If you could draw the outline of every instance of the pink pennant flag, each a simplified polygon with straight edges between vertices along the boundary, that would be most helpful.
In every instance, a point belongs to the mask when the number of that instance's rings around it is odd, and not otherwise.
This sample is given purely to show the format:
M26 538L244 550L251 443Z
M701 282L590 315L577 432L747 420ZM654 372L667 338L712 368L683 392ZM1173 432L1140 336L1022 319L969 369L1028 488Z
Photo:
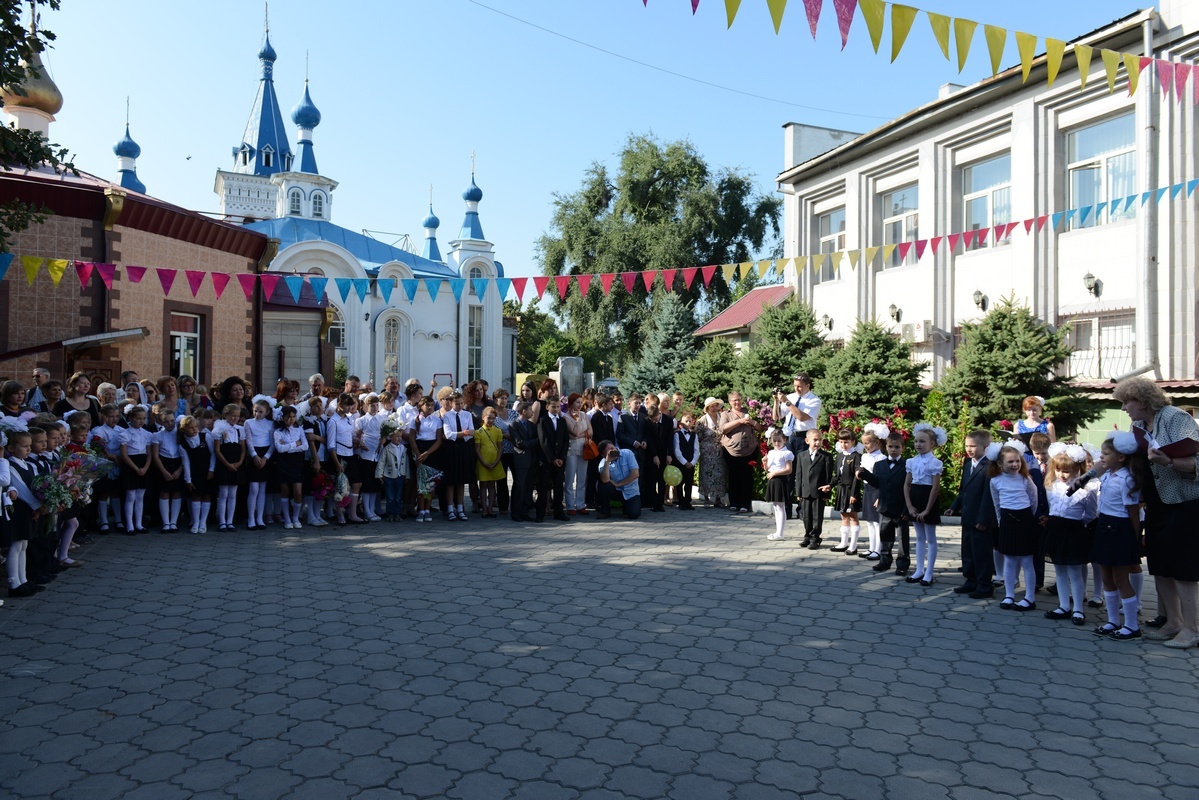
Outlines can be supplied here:
M533 278L535 288L539 299L543 297L548 284L549 278L546 276L538 276Z
M165 268L156 268L156 272L163 290L164 296L169 296L170 291L177 274L178 270Z
M691 4L693 13L693 15L696 13L700 0L691 0Z
M899 261L901 262L905 261L913 243L909 241L910 242L902 242L898 244Z
M218 272L210 273L216 299L219 300L230 279L229 274Z
M1049 219L1049 215L1045 215L1037 217L1036 221L1036 225L1038 233L1041 231Z
M94 269L95 265L89 262L76 261L75 266L80 282L81 290L86 290L89 281Z
M708 287L719 265L711 265L709 266L705 266L701 268L701 275L705 287Z
M577 285L579 292L582 296L586 296L593 279L593 274L581 274L576 277Z
M270 302L273 297L277 285L281 277L279 274L264 273L259 276L263 292L264 302Z
M133 283L140 283L148 269L146 267L127 265L125 268L127 278Z
M1182 63L1176 63L1174 67L1175 96L1177 101L1181 103L1184 97L1185 86L1188 79L1191 75L1192 69L1190 65Z
M927 240L921 239L914 242L917 260L921 259L928 243Z
M932 253L935 255L938 247L940 243L944 237L940 236L932 237L929 241L932 249Z
M638 273L634 272L622 272L620 275L622 282L627 292L631 294L633 290Z
M812 36L815 40L819 18L822 8L823 0L804 0L805 9Z
M1004 238L1009 238L1014 230L1018 227L1019 223L1017 222L1008 223L1004 232Z
M1026 234L1030 234L1032 226L1035 222L1035 218L1030 218L1023 221L1024 226Z
M616 273L602 273L600 276L602 292L604 296L608 296L611 290L612 285L616 277Z
M555 281L559 298L565 299L567 294L571 278L571 276L568 275L564 276L555 276Z
M1174 81L1174 68L1173 63L1167 60L1157 59L1154 62L1162 92L1163 98L1167 96L1173 87Z
M946 238L950 254L956 251L958 242L962 234L954 233L955 234L948 234Z
M857 0L834 0L834 6L837 18L842 41L842 51L845 48L850 28L852 24L857 5Z
M196 270L186 270L185 273L193 298L197 296L199 290L202 286L207 273Z
M676 269L672 269L668 270L662 270L662 277L666 291L670 292L672 289L677 271Z
M641 276L646 292L648 293L652 291L652 287L658 271L653 270L641 271Z
M252 274L238 273L237 277L243 293L248 301L253 299L253 295L258 275Z
M102 264L96 264L96 269L100 276L107 290L111 290L115 276L116 268L114 264Z
M696 275L699 270L694 267L689 268L685 268L681 270L683 278L685 289L689 291Z
M515 290L518 301L523 301L523 294L526 288L528 278L525 277L512 278L512 286Z
M962 235L963 246L968 249L973 246L976 234L975 230L964 231Z

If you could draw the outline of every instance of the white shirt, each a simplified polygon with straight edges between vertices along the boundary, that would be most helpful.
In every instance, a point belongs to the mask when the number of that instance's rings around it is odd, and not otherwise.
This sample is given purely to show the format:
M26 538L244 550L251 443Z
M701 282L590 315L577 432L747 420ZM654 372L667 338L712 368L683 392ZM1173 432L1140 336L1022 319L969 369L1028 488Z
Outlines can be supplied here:
M778 471L794 461L794 455L787 447L782 449L770 450L767 454L766 460L768 472Z
M144 428L126 428L121 435L121 446L124 448L127 455L141 455L147 453L152 439L152 434Z
M204 441L210 454L208 472L214 472L216 465L214 446L214 438L211 434L203 437ZM185 483L192 483L191 464L191 458L186 456L183 460L183 479ZM194 449L200 446L201 442L201 437L199 433L193 437L185 437L184 441L187 447Z
M1015 510L1034 509L1037 504L1037 493L1035 485L1031 479L1018 473L1012 473L1004 472L990 480L990 489L997 518L1001 522L1000 514L1002 510Z
M1078 490L1071 496L1067 496L1068 483L1056 480L1047 491L1047 496L1049 511L1049 516L1058 518L1088 522L1095 519L1098 513L1098 494L1093 483Z
M1128 514L1126 506L1137 505L1141 502L1141 491L1132 488L1133 477L1126 467L1122 467L1114 472L1106 472L1101 478L1099 494L1098 513L1121 518L1126 518Z
M931 486L938 478L942 474L943 468L942 462L930 453L910 457L906 462L906 470L912 477L912 484Z
M274 421L270 417L259 420L255 418L248 419L243 426L250 444L253 448L271 447L273 439L272 438L275 427Z
M790 408L785 408L786 418L784 425L784 432L788 434L793 433L801 433L817 427L822 405L822 400L810 391L801 396L796 391L787 395L788 402L795 406L795 410L806 414L810 417L807 421L801 420L792 413Z
M376 461L381 439L381 425L387 415L381 414L362 415L355 422L355 428L360 434L360 438L364 448L358 452L360 457L372 461Z
M442 421L440 417L433 415L426 417L418 417L414 427L416 439L420 441L434 441L437 437L437 430L442 427Z
M473 417L470 411L446 411L443 416L443 434L447 440L457 440L461 433L474 431ZM472 437L461 436L464 440L468 440Z
M684 437L688 438L692 446L693 452L692 458L690 462L690 466L697 466L700 460L700 448L698 440L698 434L694 431L690 431L677 426L674 438L674 455L676 462L681 465L687 465L688 463L681 450L680 443Z
M273 448L276 453L286 454L291 453L302 453L308 450L307 438L302 428L296 425L286 428L276 428L273 434Z
M860 463L861 468L868 472L873 473L874 466L879 462L888 459L886 454L882 449L871 452L863 452L861 456Z
M158 453L160 458L179 458L181 454L181 450L178 440L178 429L167 430L163 428L151 435L151 443L158 447Z
M334 454L340 458L348 458L354 456L354 422L350 418L335 414L329 421L327 426L326 441L327 448L331 448Z

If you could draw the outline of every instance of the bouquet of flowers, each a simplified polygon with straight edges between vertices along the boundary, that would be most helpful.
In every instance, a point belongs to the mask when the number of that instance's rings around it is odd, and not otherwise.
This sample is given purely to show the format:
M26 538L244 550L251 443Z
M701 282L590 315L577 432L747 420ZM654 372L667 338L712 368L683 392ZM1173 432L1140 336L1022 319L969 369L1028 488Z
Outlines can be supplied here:
M344 473L337 475L333 499L335 507L340 508L344 508L348 506L350 502L350 486L348 478Z
M418 494L427 498L431 498L436 489L437 485L442 477L443 473L435 468L423 464L418 467L417 474L417 479L418 483L417 488Z
M32 492L42 505L44 512L48 514L57 514L70 508L75 498L70 488L59 481L58 475L40 475L34 478L31 488Z
M335 480L325 471L321 471L316 473L312 481L312 498L318 502L323 502L334 489Z

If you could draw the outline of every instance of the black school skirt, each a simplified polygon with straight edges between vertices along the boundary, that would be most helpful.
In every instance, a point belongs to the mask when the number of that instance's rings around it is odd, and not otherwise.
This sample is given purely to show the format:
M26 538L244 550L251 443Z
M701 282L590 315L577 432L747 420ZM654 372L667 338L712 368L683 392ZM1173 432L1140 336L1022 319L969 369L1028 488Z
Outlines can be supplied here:
M280 484L289 484L302 483L304 479L304 453L297 452L277 454L274 459L276 478Z
M267 459L262 468L257 467L254 460L255 456L262 458L269 450L270 446L262 446L258 447L250 447L245 468L248 483L276 483L274 457Z
M912 504L918 511L924 509L927 505L932 492L932 485L911 484L910 493ZM941 521L940 509L938 504L923 520L924 524L939 525Z
M1089 563L1093 546L1094 534L1093 525L1082 521L1051 516L1048 521L1045 538L1045 554L1057 566L1081 565Z
M1097 521L1090 561L1103 566L1112 567L1133 566L1140 564L1140 541L1133 530L1130 520L1126 517L1116 517L1100 513Z
M997 532L995 549L1005 556L1019 557L1037 554L1039 539L1039 531L1031 509L1001 509L999 527Z
M792 475L784 475L771 477L767 484L765 492L765 501L773 503L787 503L789 495Z
M132 469L125 467L121 472L121 478L122 488L126 491L148 488L150 482L149 471L144 475L139 475ZM135 454L128 456L129 460L133 462L139 470L149 463L149 454Z
M178 493L183 491L184 487L184 483L181 470L182 464L182 458L160 457L160 461L164 469L169 473L173 473L180 469L180 477L176 479L168 481L159 474L156 486L159 493Z
M220 459L217 459L215 474L216 484L220 486L239 486L245 484L247 472L244 464L238 470L230 470L224 466ZM242 457L242 442L232 443L226 442L219 445L220 452L225 461L231 463L235 463Z

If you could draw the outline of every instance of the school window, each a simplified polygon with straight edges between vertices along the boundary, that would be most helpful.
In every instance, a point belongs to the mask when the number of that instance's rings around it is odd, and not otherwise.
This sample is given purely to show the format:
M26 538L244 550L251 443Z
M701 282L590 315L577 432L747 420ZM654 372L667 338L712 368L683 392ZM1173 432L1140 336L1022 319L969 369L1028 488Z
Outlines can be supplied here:
M334 318L328 329L327 340L339 353L345 349L346 345L346 328L344 319L338 310L333 308Z
M1092 211L1080 223L1080 214L1073 215L1071 229L1089 227L1109 221L1116 221L1135 218L1136 203L1123 203L1136 192L1136 140L1135 115L1130 113L1069 132L1067 136L1067 182L1069 189L1068 209L1083 209L1105 202L1121 206L1114 214L1109 206L1099 213Z
M887 193L882 196L883 246L915 241L919 236L918 221L918 187L914 185ZM909 248L907 260L901 260L898 249L892 251L891 256L882 263L884 269L915 263L916 259L915 248Z
M393 317L386 320L384 327L384 361L383 366L385 375L398 375L399 334L400 330L399 320Z
M973 250L985 248L994 240L992 229L999 225L1005 225L1011 221L1010 185L1011 177L1011 161L1009 153L1001 156L963 168L961 172L962 180L963 211L966 230L981 232L966 249Z
M324 201L323 194L318 192L313 194L312 199L312 216L315 218L322 218L324 215Z
M468 288L470 296L477 296L474 281L483 277L483 273L482 269L476 266L471 268L469 272Z
M203 380L200 370L201 317L197 315L172 312L170 316L170 329L171 375L193 375L199 380Z
M819 215L818 223L819 252L826 255L845 249L846 212L844 207ZM831 259L825 258L820 270L813 270L812 274L814 284L834 279L834 269Z
M300 215L302 198L301 193L298 189L294 189L289 194L289 215Z
M471 305L469 309L468 328L468 381L478 380L481 376L481 372L483 332L483 307Z

